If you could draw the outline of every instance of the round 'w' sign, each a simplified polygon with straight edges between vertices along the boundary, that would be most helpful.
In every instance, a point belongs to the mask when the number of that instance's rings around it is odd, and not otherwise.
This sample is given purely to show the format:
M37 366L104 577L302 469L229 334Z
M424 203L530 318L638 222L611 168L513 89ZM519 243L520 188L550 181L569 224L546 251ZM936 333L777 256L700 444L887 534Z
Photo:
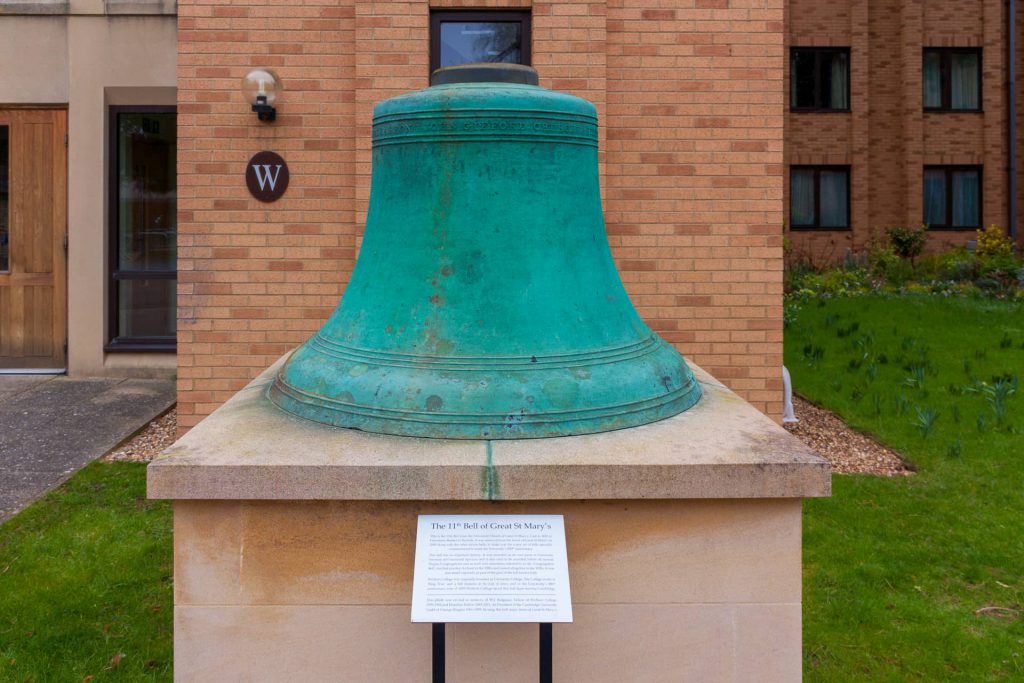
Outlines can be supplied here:
M284 194L288 186L289 180L289 172L287 164L281 156L273 152L267 151L261 151L254 155L249 161L245 174L247 187L252 195L261 202L274 202Z

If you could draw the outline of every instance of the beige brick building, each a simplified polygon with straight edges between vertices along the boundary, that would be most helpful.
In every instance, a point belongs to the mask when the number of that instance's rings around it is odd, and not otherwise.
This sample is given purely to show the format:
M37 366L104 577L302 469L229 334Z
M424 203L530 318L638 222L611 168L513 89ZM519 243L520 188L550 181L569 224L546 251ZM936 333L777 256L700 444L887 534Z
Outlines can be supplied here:
M189 1L178 3L179 421L186 428L205 416L260 370L317 329L335 305L353 267L369 196L371 112L374 104L391 95L428 85L431 11L469 5L456 2L322 2L307 0L283 6L272 1L230 5ZM472 8L528 9L532 26L532 60L544 86L575 93L596 103L601 121L602 177L608 231L623 279L640 312L654 329L770 415L781 413L782 144L784 55L783 2L756 0L700 0L656 6L643 2L505 2L472 2ZM241 174L250 155L264 148L279 152L291 167L288 193L273 205L261 205L248 195ZM285 85L274 124L259 124L239 97L238 80L257 65L274 68Z

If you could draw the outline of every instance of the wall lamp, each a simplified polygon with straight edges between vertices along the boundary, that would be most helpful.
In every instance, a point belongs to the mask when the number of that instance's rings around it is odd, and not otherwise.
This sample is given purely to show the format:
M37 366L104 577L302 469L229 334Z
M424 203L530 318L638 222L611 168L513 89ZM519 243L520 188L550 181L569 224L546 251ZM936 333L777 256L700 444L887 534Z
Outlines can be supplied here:
M252 111L256 113L259 120L266 122L274 121L276 117L276 110L275 105L278 91L283 89L281 81L272 70L259 68L251 71L242 79L242 91L246 99L251 105Z

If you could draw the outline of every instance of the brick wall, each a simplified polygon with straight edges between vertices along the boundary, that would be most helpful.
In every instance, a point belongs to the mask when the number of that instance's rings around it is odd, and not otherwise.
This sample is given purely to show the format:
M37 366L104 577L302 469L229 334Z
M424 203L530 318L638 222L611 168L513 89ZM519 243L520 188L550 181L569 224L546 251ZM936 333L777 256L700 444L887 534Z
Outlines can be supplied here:
M776 417L781 414L781 300L783 76L783 0L697 0L693 3L648 3L626 0L608 6L608 70L606 214L609 235L622 277L642 316L659 333L761 409Z
M337 302L353 266L369 196L371 112L378 100L427 85L429 7L531 7L529 0L455 0L372 3L359 0L302 0L287 4L258 0L234 5L186 0L179 2L179 425L185 431L278 357L317 330ZM601 118L601 170L609 238L625 284L642 315L657 331L768 414L781 415L781 274L782 258L783 0L698 0L647 5L630 0L533 3L533 61L545 85L593 100ZM292 178L287 194L274 205L262 205L248 195L242 175L249 156L262 149L275 150L288 160ZM275 124L258 124L239 94L239 79L257 65L273 67L285 84Z
M924 165L967 164L984 166L982 223L1006 226L1008 199L1006 193L1005 17L1003 0L844 0L832 4L811 0L792 0L787 7L787 46L849 46L851 50L851 113L787 113L786 118L786 164L847 164L851 166L851 231L790 231L794 256L820 263L841 259L847 251L862 251L870 239L892 225L918 225L923 220L922 173ZM924 113L922 109L922 49L926 47L982 47L982 113ZM931 250L940 250L975 238L974 231L933 231L928 242ZM789 200L786 174L786 207Z
M185 429L209 413L263 368L319 327L332 308L354 264L355 254L355 32L355 10L328 0L287 4L258 0L245 5L179 2L178 110L179 304L178 345L179 424ZM292 177L287 194L274 205L263 205L247 194L242 175L250 155L265 148L279 152L288 161ZM275 125L259 125L238 90L241 77L256 65L275 68L286 89Z

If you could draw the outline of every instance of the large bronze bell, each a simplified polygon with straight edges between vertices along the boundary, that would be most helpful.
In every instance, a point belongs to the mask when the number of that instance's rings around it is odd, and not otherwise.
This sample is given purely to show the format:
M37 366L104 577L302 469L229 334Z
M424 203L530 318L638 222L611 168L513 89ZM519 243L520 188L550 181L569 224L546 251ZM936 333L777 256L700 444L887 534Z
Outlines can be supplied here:
M700 389L682 356L644 324L632 306L615 269L605 233L599 193L596 109L586 100L541 88L532 69L507 65L473 65L436 71L430 88L383 101L374 110L371 195L364 241L352 277L339 305L325 325L289 358L269 390L269 398L280 407L304 418L343 427L397 435L468 439L533 438L600 432L644 424L679 413L700 400Z

